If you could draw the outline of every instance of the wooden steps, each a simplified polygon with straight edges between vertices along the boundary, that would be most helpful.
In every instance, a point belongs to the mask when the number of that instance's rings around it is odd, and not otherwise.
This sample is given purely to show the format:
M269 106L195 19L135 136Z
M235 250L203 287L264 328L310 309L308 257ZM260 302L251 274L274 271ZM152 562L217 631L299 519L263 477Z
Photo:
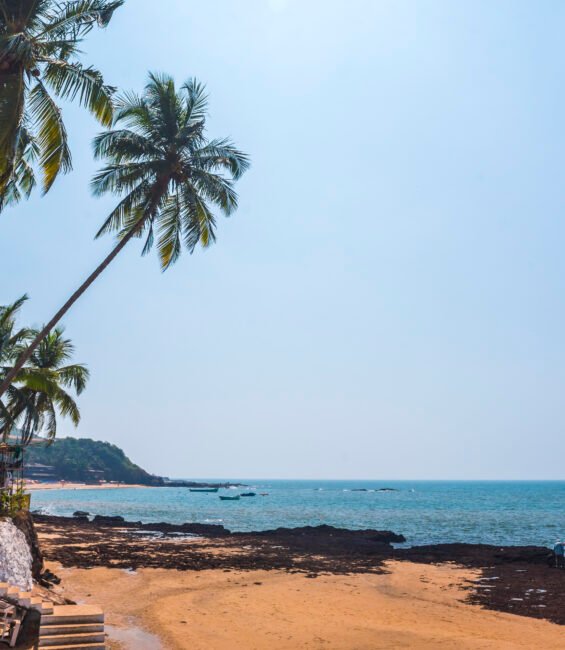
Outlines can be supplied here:
M82 644L78 645L74 644L70 645L54 646L50 646L50 650L106 650L106 646L103 642L102 644L95 643L93 644Z
M101 609L95 606L79 605L54 605L50 614L44 613L41 617L38 648L47 648L51 650L105 650L104 615Z
M104 633L104 624L102 623L76 624L68 623L67 624L47 625L42 625L42 636L59 636L67 634L80 633Z
M7 602L38 611L41 615L38 645L33 647L44 648L51 650L106 650L104 627L104 613L99 607L86 605L55 605L49 601L45 601L31 592L20 591L18 588L6 583L0 583L0 598L5 598Z
M46 635L40 634L39 643L39 647L59 647L63 645L74 647L81 647L85 645L100 644L104 644L105 638L104 631L100 632L82 633L72 632L59 635Z

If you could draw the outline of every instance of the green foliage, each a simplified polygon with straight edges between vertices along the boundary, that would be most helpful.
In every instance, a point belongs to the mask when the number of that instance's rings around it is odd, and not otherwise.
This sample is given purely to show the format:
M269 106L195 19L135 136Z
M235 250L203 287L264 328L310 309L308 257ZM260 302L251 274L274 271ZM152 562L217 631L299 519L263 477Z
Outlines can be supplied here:
M93 179L92 186L95 196L110 193L121 195L122 199L108 217L98 233L116 232L120 238L128 236L145 236L144 254L148 253L156 240L161 266L164 271L179 258L183 244L191 253L198 243L205 248L215 241L216 223L213 208L217 208L227 217L238 207L234 183L249 167L249 158L226 139L207 140L205 132L205 122L208 102L204 86L195 80L190 80L177 90L171 76L151 74L142 96L130 92L118 98L116 105L115 124L124 127L100 134L94 141L94 154L108 163Z
M26 444L37 434L41 433L49 439L53 439L57 431L57 415L70 418L76 427L80 420L80 411L69 389L78 395L84 390L90 374L84 365L68 363L74 352L74 347L69 339L64 337L62 328L55 328L46 336L35 350L24 367L17 372L3 399L0 403L0 436L5 438L16 425L20 427L22 444ZM27 298L24 296L10 306L0 306L0 381L7 375L15 361L38 332L30 328L16 329L16 316Z
M16 512L24 510L29 510L30 502L30 495L24 492L23 488L19 487L15 492L11 493L5 490L0 492L0 515L14 515Z
M105 84L101 73L92 67L85 67L77 60L79 43L94 26L105 27L124 0L0 0L0 210L5 203L13 203L30 194L36 183L34 168L36 164L42 172L44 193L48 191L59 173L70 171L71 157L67 142L67 136L60 109L49 92L61 99L78 102L90 111L101 124L108 126L112 123L113 111L112 95L116 89Z
M110 443L69 437L58 439L51 446L30 447L26 452L26 463L33 462L53 466L58 477L70 481L92 481L92 475L87 470L102 470L104 474L104 479L110 481L118 481L130 484L157 485L163 484L160 477L153 476L131 461L120 448Z

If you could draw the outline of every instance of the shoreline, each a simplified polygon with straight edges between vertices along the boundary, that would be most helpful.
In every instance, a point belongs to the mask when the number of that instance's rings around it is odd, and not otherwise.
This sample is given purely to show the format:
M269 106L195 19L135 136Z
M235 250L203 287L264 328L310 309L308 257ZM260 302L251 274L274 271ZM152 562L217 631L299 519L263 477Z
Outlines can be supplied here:
M98 490L121 489L146 488L156 487L137 484L94 484L92 485L84 483L74 482L64 482L64 484L58 482L56 483L49 483L25 484L24 489L31 492L38 491L65 490Z
M230 532L222 526L201 524L145 524L125 521L121 518L99 517L96 522L89 519L35 515L34 519L45 558L68 569L88 570L103 569L121 570L129 573L148 570L173 571L177 574L215 571L219 573L273 571L310 578L349 576L374 576L386 574L388 562L426 566L457 566L476 573L477 577L467 588L465 599L469 605L479 605L483 608L538 619L545 619L565 626L565 572L549 567L547 561L549 550L543 547L493 546L477 544L444 544L396 549L391 544L404 538L389 531L352 531L328 526L279 529L252 533Z

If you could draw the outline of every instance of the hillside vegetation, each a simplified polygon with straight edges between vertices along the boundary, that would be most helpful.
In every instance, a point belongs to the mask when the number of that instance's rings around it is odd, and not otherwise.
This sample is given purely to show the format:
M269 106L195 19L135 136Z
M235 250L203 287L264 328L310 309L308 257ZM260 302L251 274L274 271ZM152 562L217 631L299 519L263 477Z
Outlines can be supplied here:
M120 481L128 484L163 485L163 478L150 474L130 460L120 448L107 442L95 441L91 439L79 439L70 437L58 439L49 446L30 447L26 451L26 464L37 463L53 467L54 473L58 479L70 481L91 482L97 478L102 478L107 481Z

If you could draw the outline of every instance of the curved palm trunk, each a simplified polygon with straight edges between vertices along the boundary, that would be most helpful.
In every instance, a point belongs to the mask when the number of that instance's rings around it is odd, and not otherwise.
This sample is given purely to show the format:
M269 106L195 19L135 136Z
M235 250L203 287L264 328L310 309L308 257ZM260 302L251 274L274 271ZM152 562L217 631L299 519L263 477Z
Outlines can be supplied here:
M17 148L24 111L25 91L24 66L21 61L15 61L5 53L0 59L0 130L3 134L0 138L0 191L3 192L13 173ZM23 32L30 18L36 11L38 4L38 0L1 0L0 5L2 17L9 34L13 36Z
M109 265L126 245L138 232L142 227L146 219L142 217L136 225L120 241L112 251L71 296L37 335L29 346L20 356L13 367L6 376L0 386L0 398L4 394L18 373L29 359L35 350L44 338L82 295L93 283Z

